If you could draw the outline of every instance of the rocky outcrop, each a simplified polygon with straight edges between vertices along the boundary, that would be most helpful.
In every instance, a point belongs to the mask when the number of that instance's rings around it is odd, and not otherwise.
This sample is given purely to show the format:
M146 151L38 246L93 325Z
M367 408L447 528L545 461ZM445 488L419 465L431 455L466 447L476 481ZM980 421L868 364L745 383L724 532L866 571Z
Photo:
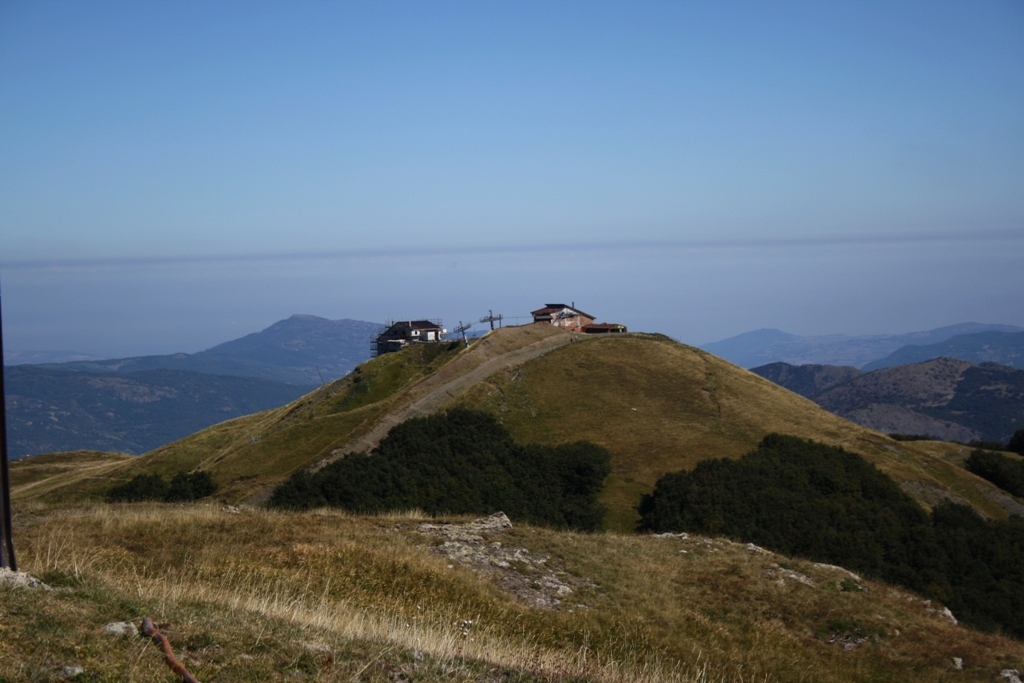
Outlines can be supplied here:
M524 548L507 545L494 539L513 527L505 513L500 512L487 517L460 524L420 524L417 528L418 532L443 540L432 551L491 580L500 588L524 604L536 608L572 611L586 607L580 604L566 605L565 601L576 593L580 587L591 584L554 567L550 556L534 553Z

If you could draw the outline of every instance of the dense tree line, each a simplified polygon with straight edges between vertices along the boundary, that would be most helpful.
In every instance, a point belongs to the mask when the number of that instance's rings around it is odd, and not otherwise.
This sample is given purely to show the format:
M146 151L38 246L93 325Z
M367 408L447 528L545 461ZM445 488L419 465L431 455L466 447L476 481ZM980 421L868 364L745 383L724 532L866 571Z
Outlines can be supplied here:
M989 481L1000 488L1015 496L1024 498L1024 461L995 453L982 450L974 450L964 464L967 470Z
M1007 445L1007 450L1024 456L1024 429L1018 429L1011 437Z
M952 441L952 443L959 443L977 449L981 449L993 451L1006 451L1024 455L1024 429L1018 429L1005 444L999 441L993 441L973 440L966 443ZM887 435L894 440L902 441L941 440L934 436L918 434L890 433Z
M740 541L756 543L782 553L840 565L909 588L943 601L965 622L981 628L998 629L1024 639L1024 521L1017 517L1005 522L983 520L969 507L945 503L928 514L887 476L855 454L842 449L793 437L769 434L755 450L738 460L717 459L700 462L693 471L667 474L641 503L641 531L687 531L728 536Z
M887 436L897 441L924 441L935 440L935 437L929 435L923 434L890 433Z
M150 501L183 502L197 500L213 494L218 489L208 472L185 473L181 472L174 476L169 483L158 475L138 475L126 483L113 487L107 494L108 503Z
M485 514L503 510L510 518L547 526L585 530L599 529L604 511L595 498L611 468L608 450L584 441L554 447L516 444L508 433L491 415L477 411L457 409L445 413L409 420L396 427L370 454L352 454L315 473L298 472L274 491L270 506L301 509L330 505L363 513L417 508L432 514Z

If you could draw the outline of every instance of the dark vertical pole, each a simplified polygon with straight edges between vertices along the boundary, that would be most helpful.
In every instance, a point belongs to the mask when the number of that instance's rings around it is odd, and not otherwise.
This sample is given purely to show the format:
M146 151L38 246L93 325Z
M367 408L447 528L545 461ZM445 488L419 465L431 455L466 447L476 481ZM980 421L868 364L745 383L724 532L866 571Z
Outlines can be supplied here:
M3 359L2 310L0 310L0 496L2 500L0 504L0 568L8 568L17 572L17 566L13 540L11 517L10 494L8 460L8 443L6 425L6 397L3 370Z

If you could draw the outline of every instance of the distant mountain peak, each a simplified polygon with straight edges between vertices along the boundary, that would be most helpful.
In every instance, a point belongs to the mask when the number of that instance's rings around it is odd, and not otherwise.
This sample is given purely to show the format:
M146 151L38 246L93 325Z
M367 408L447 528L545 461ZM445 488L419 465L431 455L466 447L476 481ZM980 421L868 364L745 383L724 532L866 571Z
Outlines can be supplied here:
M798 338L798 336L775 328L761 328L756 330L740 334L730 338L733 340L746 339L744 340L755 339L765 341L777 341L788 340Z

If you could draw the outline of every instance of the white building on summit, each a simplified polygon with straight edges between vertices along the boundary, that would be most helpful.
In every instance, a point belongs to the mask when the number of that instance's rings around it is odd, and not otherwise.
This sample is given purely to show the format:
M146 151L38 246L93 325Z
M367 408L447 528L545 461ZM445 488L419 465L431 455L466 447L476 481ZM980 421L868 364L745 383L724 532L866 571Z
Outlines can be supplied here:
M423 320L397 321L390 323L387 329L374 340L372 351L375 357L385 353L400 351L409 344L428 343L436 343L444 341L443 336L447 331L441 326L441 321Z

